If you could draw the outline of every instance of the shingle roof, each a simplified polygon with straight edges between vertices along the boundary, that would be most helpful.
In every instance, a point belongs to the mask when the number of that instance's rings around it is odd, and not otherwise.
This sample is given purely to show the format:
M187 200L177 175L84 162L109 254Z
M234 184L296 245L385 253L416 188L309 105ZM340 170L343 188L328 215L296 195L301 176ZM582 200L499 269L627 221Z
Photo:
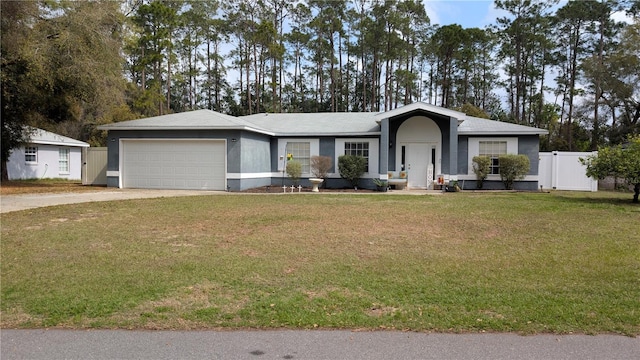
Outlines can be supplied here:
M466 116L463 122L458 126L458 133L462 135L537 135L548 134L547 130L531 127L515 124L491 120L468 116Z
M376 122L374 117L375 113L363 112L365 113L283 113L257 114L239 118L258 127L268 129L277 135L282 136L345 136L368 135L376 135L380 133L380 126Z
M273 136L348 136L379 135L381 130L378 122L384 118L400 115L404 113L419 110L423 110L457 118L459 123L458 132L462 135L537 135L549 133L545 130L526 126L467 116L462 113L422 103L416 103L384 113L365 112L359 113L264 113L238 117L223 114L205 109L159 116L98 126L102 130L243 130L261 133Z
M54 133L44 130L37 128L32 128L32 132L30 136L29 142L35 144L60 145L64 146L81 147L91 147L88 143Z
M273 135L270 131L256 127L236 117L205 109L164 115L98 126L98 129L105 130L216 130L246 130Z

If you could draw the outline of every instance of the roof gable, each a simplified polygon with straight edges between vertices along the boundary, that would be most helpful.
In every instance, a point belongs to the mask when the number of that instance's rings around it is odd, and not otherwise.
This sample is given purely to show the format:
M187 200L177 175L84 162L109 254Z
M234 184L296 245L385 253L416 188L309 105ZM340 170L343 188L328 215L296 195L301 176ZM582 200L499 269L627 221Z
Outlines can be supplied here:
M413 112L422 110L423 111L437 114L443 116L454 118L461 120L467 116L464 113L429 104L422 102L417 102L411 104L400 107L386 112L382 112L378 113L375 117L378 122L386 118L391 118L399 116Z

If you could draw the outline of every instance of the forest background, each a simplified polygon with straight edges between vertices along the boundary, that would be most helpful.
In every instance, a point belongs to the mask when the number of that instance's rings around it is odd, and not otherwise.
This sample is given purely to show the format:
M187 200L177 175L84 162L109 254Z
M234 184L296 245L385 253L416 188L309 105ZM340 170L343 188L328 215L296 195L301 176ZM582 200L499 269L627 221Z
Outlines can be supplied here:
M1 27L2 163L28 136L27 126L38 127L100 146L105 144L105 134L95 128L102 124L204 108L236 116L265 112L338 112L385 111L418 101L461 111L471 115L547 129L550 133L541 140L541 150L585 151L623 142L630 134L640 134L640 0L559 1L495 0L493 4L504 16L484 28L463 28L460 24L433 25L421 0L300 0L201 0L193 1L105 0L83 1L49 0L45 1L0 1ZM628 21L616 22L622 12Z

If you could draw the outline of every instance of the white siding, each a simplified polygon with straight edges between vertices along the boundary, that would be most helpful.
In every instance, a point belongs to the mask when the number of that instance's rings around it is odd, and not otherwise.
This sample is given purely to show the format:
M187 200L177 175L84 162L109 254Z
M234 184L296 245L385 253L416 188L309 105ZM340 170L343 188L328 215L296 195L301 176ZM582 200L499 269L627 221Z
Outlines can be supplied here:
M77 147L70 147L42 144L30 144L27 146L37 147L37 161L34 163L26 163L25 158L24 146L14 150L9 158L7 165L8 175L10 180L26 179L59 178L73 180L81 180L82 160L81 148ZM61 172L59 168L59 148L69 148L69 172Z

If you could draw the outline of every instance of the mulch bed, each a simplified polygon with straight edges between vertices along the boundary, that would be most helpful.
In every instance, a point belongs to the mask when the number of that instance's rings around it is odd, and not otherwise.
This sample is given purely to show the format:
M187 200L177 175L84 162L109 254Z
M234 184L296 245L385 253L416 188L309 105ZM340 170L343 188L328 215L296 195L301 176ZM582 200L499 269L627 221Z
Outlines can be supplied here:
M283 187L274 185L275 186L267 186L248 189L240 192L245 193L283 193ZM373 193L377 191L367 189L360 189L356 190L351 188L337 189L327 189L319 188L320 192L325 193ZM293 192L296 193L300 192L303 193L311 193L311 187L302 187L299 192L298 188L295 188ZM291 193L291 187L289 186L286 191L286 193Z

